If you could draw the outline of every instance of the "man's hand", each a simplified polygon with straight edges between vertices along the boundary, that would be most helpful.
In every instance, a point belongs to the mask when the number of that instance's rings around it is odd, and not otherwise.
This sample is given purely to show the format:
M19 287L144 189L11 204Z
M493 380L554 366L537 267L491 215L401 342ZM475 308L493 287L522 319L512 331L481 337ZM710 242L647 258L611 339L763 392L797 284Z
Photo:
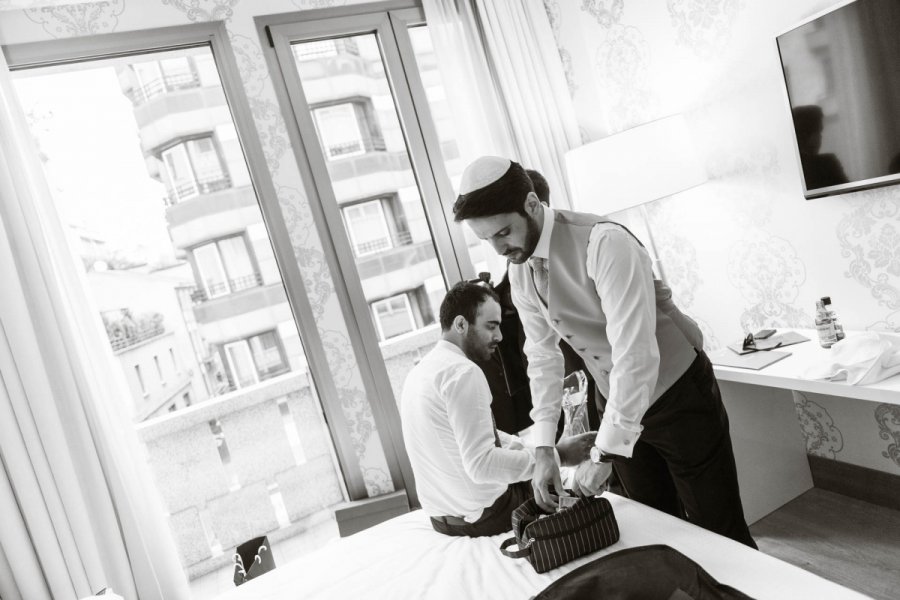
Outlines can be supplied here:
M607 481L612 471L612 467L611 463L594 463L589 459L579 464L575 472L573 487L573 491L580 496L594 496L598 494L602 491L603 484Z
M535 449L535 464L532 483L536 503L545 511L552 512L558 507L557 500L558 496L551 494L550 485L559 494L565 493L562 484L560 473L553 450L552 446L540 446Z
M594 443L597 432L588 432L578 435L561 438L556 447L560 457L560 461L563 466L575 466L590 458L590 450Z

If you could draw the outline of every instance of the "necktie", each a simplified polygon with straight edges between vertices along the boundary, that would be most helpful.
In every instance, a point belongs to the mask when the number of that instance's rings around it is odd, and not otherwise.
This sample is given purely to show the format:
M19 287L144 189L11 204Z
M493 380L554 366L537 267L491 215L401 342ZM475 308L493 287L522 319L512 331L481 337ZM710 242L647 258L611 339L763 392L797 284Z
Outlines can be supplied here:
M549 290L549 276L547 266L547 259L533 256L529 259L537 292L545 305L547 305Z

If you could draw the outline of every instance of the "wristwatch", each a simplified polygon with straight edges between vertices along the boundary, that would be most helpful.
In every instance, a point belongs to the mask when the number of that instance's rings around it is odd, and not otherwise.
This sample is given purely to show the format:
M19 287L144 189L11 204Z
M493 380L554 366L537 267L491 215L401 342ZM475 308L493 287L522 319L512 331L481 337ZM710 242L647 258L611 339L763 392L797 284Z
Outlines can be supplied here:
M596 445L591 447L590 452L590 458L593 463L608 463L612 462L614 457L611 455L607 455L603 454L600 448Z

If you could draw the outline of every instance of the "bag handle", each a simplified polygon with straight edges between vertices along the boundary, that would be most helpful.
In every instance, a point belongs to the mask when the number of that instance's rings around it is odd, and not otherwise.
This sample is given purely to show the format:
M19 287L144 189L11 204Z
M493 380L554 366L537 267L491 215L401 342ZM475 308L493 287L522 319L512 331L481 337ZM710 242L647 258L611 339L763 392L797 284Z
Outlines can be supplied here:
M503 555L515 559L528 557L531 553L531 541L530 539L526 546L514 551L507 550L508 547L517 543L517 539L515 537L511 537L501 543L500 550Z

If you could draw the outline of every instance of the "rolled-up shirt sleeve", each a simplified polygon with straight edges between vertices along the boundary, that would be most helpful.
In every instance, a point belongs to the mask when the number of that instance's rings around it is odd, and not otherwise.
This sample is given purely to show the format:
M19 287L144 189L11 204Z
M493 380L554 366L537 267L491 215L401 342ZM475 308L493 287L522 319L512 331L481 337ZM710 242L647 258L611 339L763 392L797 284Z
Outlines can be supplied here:
M502 448L495 445L494 428L490 410L491 396L487 381L479 368L473 363L456 369L440 383L442 396L447 399L446 408L450 425L457 443L465 472L475 483L512 483L531 478L534 466L534 451L523 445L519 439L505 434L501 435Z
M631 235L611 224L597 224L592 230L588 247L586 265L588 274L594 282L597 294L602 300L607 323L606 332L611 349L612 367L609 374L610 388L606 406L595 443L604 453L630 457L642 430L640 423L643 416L648 409L659 371L659 351L656 339L656 312L655 291L650 257Z
M533 302L518 290L518 285L511 285L512 297L525 333L524 351L528 359L527 373L529 377L533 408L529 413L533 422L533 439L536 447L547 446L554 446L561 407L564 371L564 359L559 347L559 336Z

